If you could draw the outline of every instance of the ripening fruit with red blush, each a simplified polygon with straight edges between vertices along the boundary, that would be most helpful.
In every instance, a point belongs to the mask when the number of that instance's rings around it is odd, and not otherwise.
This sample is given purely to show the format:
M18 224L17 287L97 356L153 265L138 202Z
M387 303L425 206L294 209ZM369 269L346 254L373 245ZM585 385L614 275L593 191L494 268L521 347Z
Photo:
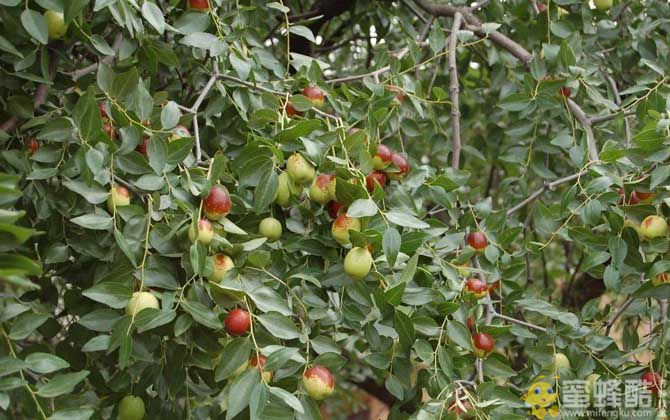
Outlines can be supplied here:
M340 214L334 221L331 228L331 233L334 239L341 245L345 245L350 243L349 230L360 231L361 227L360 219L348 217L346 214Z
M378 171L374 171L366 176L366 185L369 192L372 193L375 188L375 184L379 184L380 188L384 188L388 179L384 173Z
M128 206L130 203L130 194L127 188L123 186L115 186L110 189L110 194L107 201L107 206L110 213L114 213L116 208L121 207Z
M115 129L110 123L106 123L103 125L103 129L104 131L111 140L114 140L116 136Z
M569 98L571 95L571 89L567 87L564 86L564 87L559 88L558 93L561 96L565 98Z
M392 156L393 152L389 147L383 144L378 144L376 149L376 153L373 159L373 166L375 170L381 170L386 168L392 161Z
M660 375L656 372L650 370L643 373L640 378L643 383L643 385L647 387L654 395L658 395L662 384Z
M254 356L249 359L248 366L259 369L262 374L262 378L265 383L269 383L272 379L273 373L264 369L267 359L264 355L257 355L259 356Z
M303 386L310 397L316 400L321 400L332 394L334 390L335 382L333 375L328 368L319 365L315 365L305 371L303 375Z
M537 5L539 13L544 13L547 9L547 5L544 3L538 3Z
M209 244L213 239L214 235L214 231L212 225L210 221L206 219L200 219L198 223L198 227L197 232L193 224L189 227L188 234L189 239L193 242L197 241L201 242L205 245Z
M189 0L189 8L195 10L201 11L205 11L209 10L209 5L208 0Z
M39 147L39 143L37 141L35 137L31 137L30 139L26 141L26 149L29 155L33 155L34 154L38 151Z
M147 150L149 142L150 141L148 136L143 136L140 142L136 148L135 150L139 153L146 156L147 154Z
M109 118L109 114L108 114L105 102L99 102L98 105L100 116L104 119Z
M329 203L328 210L328 212L331 218L335 219L339 216L341 212L346 210L346 207L341 203L334 200Z
M309 86L302 89L302 94L309 99L314 107L319 108L323 106L324 102L325 95L322 89L316 86Z
M654 215L650 215L645 218L641 223L638 232L647 238L651 239L660 237L665 236L667 229L667 223L662 217Z
M484 281L480 279L476 278L470 278L465 281L464 292L468 295L473 297L476 299L480 299L486 296L489 291L488 284Z
M469 317L466 321L466 325L469 330L472 331L474 328L475 324L474 319L473 317Z
M409 163L407 159L401 154L393 151L392 156L392 163L397 167L398 171L390 172L392 171L385 172L389 179L394 180L401 180L406 176L410 169Z
M386 86L386 90L391 91L389 92L395 93L395 97L393 102L392 103L393 105L398 106L402 104L404 100L405 96L405 94L403 90L397 86L389 85L390 86Z
M245 310L237 308L229 312L224 321L226 330L229 334L239 336L244 334L250 329L251 319L249 312Z
M480 231L477 231L468 233L466 237L466 241L467 245L478 251L485 249L488 244L487 239L484 233Z
M203 202L204 211L207 217L211 220L218 220L226 216L230 212L231 206L231 201L229 193L225 186L218 184L212 187L208 195Z
M302 112L298 111L293 105L291 102L287 102L285 108L286 115L289 117L298 116L302 116Z
M321 205L325 204L331 200L330 188L331 182L335 176L331 175L325 174L321 174L315 177L309 190L309 196L311 200Z
M472 335L472 340L473 352L477 358L485 358L492 352L494 348L495 342L494 338L489 334L480 332Z

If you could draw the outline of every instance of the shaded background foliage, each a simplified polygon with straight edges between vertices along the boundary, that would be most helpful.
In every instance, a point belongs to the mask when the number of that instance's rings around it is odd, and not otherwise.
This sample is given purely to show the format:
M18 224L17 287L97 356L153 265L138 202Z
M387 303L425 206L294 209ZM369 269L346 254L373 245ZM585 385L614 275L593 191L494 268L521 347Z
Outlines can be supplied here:
M668 211L668 3L658 1L618 2L604 13L579 0L483 2L479 5L418 1L211 1L210 13L187 10L185 1L84 0L0 0L2 81L0 211L3 357L0 369L0 415L9 418L115 418L117 402L127 393L143 397L149 418L319 418L318 406L303 393L298 380L306 364L319 363L336 373L339 397L359 388L390 404L393 418L448 416L455 397L468 399L481 418L524 418L526 411L520 398L537 374L560 374L562 379L583 378L594 372L608 378L633 379L650 367L666 377L667 303L670 285L653 286L649 280L668 270L667 237L641 241L630 224ZM323 172L338 174L337 199L365 221L362 233L352 235L355 244L371 244L376 263L366 281L354 281L342 272L343 249L331 237L327 209L295 195L288 210L272 204L285 157L299 150ZM200 200L217 181L230 188L234 206L209 247L188 241L186 230L200 215ZM408 177L368 196L361 178L370 171L376 141L407 153L413 168ZM254 312L254 337L231 338L223 329L224 314L238 305ZM451 71L459 77L461 164L454 165L453 85L450 93L449 39L453 34L458 44ZM122 312L131 294L142 285L161 298L161 307L131 319ZM473 356L466 319L496 338L496 351L480 365ZM463 276L478 275L502 286L477 303L462 294ZM237 268L218 285L206 281L212 269L207 257L218 251L232 256ZM276 374L267 386L253 368L240 376L233 373L259 348ZM269 243L257 234L258 221L271 214L281 220L285 230L280 242ZM62 11L69 30L63 40L49 40L43 11ZM114 183L131 189L131 205L109 213L104 204ZM463 243L464 234L476 230L485 231L490 245L476 257ZM327 92L326 107L317 111L298 91L313 84ZM557 351L568 355L573 367L557 371L551 359ZM188 127L193 137L170 139L177 123ZM648 202L630 202L632 191L656 193ZM406 99L397 107L388 86L400 86ZM284 106L288 99L304 116L287 119ZM135 150L145 137L149 139L146 155ZM452 32L456 14L465 21ZM350 135L352 125L366 132Z

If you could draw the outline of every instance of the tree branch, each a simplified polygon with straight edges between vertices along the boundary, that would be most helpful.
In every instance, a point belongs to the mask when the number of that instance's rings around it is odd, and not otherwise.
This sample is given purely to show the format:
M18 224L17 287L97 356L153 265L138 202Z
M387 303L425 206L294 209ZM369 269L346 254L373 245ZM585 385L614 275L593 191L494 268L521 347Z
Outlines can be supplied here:
M452 134L453 135L452 142L453 143L452 168L456 169L460 168L461 141L460 124L459 89L459 81L456 57L457 41L457 35L462 23L462 14L459 12L455 12L452 28L449 40L449 62L450 84L449 89L451 102Z
M577 173L567 176L563 178L560 178L551 182L547 182L539 189L534 192L524 200L508 210L507 212L507 216L510 216L535 200L543 194L546 190L552 190L561 185L579 178L588 172L585 169Z
M63 73L68 75L75 81L84 76L94 72L98 69L100 63L94 63L86 67L71 72ZM103 63L108 64L112 62L115 58L121 46L123 40L123 36L120 32L116 37L112 46L115 53L113 56L107 56L100 61Z
M634 300L634 297L629 297L617 310L609 320L605 324L605 335L608 336L612 327L629 306Z
M567 103L570 110L578 121L586 133L587 139L587 147L589 155L590 160L596 162L600 160L594 134L591 123L591 121L584 111L571 99L567 97Z

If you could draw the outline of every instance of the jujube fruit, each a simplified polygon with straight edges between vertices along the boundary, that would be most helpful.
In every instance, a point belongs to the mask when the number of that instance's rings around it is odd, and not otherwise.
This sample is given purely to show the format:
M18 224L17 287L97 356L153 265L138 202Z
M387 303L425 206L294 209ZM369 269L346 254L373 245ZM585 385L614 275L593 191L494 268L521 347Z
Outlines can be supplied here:
M118 416L118 420L142 420L145 415L145 407L144 403L142 399L138 397L130 395L126 395L120 402L119 405Z
M198 222L197 232L194 223L190 225L188 232L189 239L193 242L197 240L201 242L205 245L209 244L213 240L214 232L212 225L210 221L206 219L200 219Z
M282 226L280 221L275 218L271 217L267 217L262 220L259 225L259 233L270 241L274 241L278 240L281 236L282 232Z
M377 183L381 189L386 185L387 179L385 174L378 171L374 171L366 176L366 187L370 193L374 192L375 186Z
M485 358L493 351L495 343L494 338L489 334L480 332L472 335L472 339L473 352L477 358Z
M322 174L316 176L310 187L309 192L309 196L311 200L318 204L323 205L330 201L332 197L329 190L329 186L333 177L332 175Z
M309 86L302 89L302 94L309 99L314 107L319 108L323 106L325 96L323 90L316 86Z
M350 243L349 230L360 231L361 227L359 219L350 217L345 214L340 214L334 221L332 225L331 232L334 239L341 245L345 245Z
M208 219L213 220L218 220L226 216L230 212L231 206L231 202L229 192L225 186L218 184L212 187L208 195L203 202L204 212Z
M201 11L208 11L209 9L209 5L208 0L188 0L189 8L194 10Z
M365 278L371 269L373 261L370 251L366 248L360 247L354 247L346 254L344 262L344 272L355 279L361 279Z
M299 184L306 184L312 182L315 176L315 168L299 153L294 153L287 159L287 171L294 181Z
M121 207L128 206L130 203L130 194L127 188L120 186L115 186L110 189L110 194L107 201L107 206L110 213L114 213L116 208Z
M472 296L476 299L480 299L484 297L489 293L489 289L487 283L481 279L475 278L468 278L465 283L464 292L468 295Z
M158 299L150 292L134 292L131 297L126 306L125 310L127 315L131 316L135 316L143 310L148 308L152 308L159 309L160 307Z
M264 369L267 359L264 355L257 355L259 356L254 356L249 359L248 366L259 369L262 374L262 378L265 383L269 383L272 379L273 373Z
M63 38L67 31L67 26L66 26L63 13L58 12L51 10L47 10L44 14L47 23L48 35L49 39L59 39Z
M216 254L211 257L213 264L213 272L208 276L208 280L216 283L220 283L223 279L228 271L234 268L234 263L232 259L227 255L223 254Z
M392 161L392 150L387 146L383 144L378 144L376 149L376 153L373 159L373 166L375 170L380 170L384 169L389 166Z
M648 388L654 395L658 395L661 388L661 379L660 375L656 372L649 370L642 374L640 379L644 383L642 384Z
M245 310L237 308L229 312L224 321L226 330L229 334L238 336L246 333L250 328L251 321L251 317L249 313Z
M314 365L306 370L303 375L303 385L308 395L315 400L321 400L327 397L333 393L335 384L334 376L333 375L328 368L318 365Z
M392 156L392 162L396 167L399 171L387 171L385 172L389 179L396 180L401 180L406 176L409 171L409 163L407 159L401 154L393 151Z
M639 232L645 237L651 239L661 237L665 235L667 230L667 223L662 217L654 215L650 215L645 218L641 223L639 227Z
M488 243L487 239L484 233L480 231L475 231L467 234L466 241L467 245L478 251L484 250L487 247Z

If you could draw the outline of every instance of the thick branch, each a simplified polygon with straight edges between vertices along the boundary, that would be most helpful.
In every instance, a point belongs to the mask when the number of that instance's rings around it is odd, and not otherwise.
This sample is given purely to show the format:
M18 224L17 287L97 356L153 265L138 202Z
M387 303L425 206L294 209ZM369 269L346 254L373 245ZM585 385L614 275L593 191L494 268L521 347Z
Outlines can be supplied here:
M457 35L462 23L462 15L459 11L455 13L449 41L449 62L450 84L449 90L451 102L452 133L453 137L452 141L453 145L452 167L457 170L460 166L461 143L460 122L459 89L459 82L456 58L457 39Z
M595 162L599 161L599 156L595 138L590 119L586 114L572 99L568 98L567 103L570 110L578 121L586 133L587 139L587 147L589 155L590 160Z

